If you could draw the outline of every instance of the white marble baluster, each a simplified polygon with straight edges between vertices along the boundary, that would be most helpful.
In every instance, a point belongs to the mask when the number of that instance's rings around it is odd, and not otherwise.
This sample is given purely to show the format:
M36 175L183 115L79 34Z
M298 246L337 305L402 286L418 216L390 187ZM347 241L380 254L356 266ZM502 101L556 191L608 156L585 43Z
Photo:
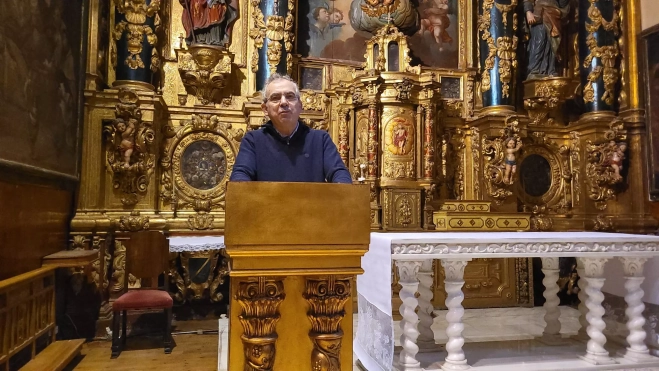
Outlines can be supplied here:
M418 299L419 311L418 309L419 322L418 329L420 333L417 342L419 348L419 352L430 352L437 351L439 347L435 343L434 334L431 328L433 321L433 307L432 303L433 293L432 289L433 277L433 260L424 260L418 274L419 280Z
M559 257L542 257L542 271L545 276L542 282L545 288L543 294L545 301L543 306L545 310L545 326L542 337L539 339L544 343L552 345L555 344L561 344L562 340L560 334L561 325L559 320L560 316L560 310L559 308L560 300L557 295L559 291L558 283L559 275Z
M464 297L462 290L464 283L464 270L467 264L470 259L462 260L440 260L445 272L445 288L447 293L447 297L445 303L448 309L446 316L448 324L446 331L448 339L446 346L447 356L444 363L440 366L442 370L464 370L470 368L468 364L463 350L464 340L462 333L464 329L463 319L464 311L462 304Z
M583 266L584 272L582 279L587 280L587 290L588 298L586 301L588 312L586 317L589 325L587 331L590 338L587 344L587 348L586 355L579 357L588 362L597 365L611 364L616 363L613 359L609 357L609 353L604 348L607 339L603 333L606 325L602 318L605 312L602 304L604 297L601 290L605 280L604 276L604 267L609 258L579 258L579 264Z
M589 339L587 332L588 320L587 322L586 316L588 311L586 303L588 297L587 292L587 281L583 278L585 275L585 271L581 265L582 263L578 261L577 271L579 278L578 285L580 290L578 294L578 297L580 301L578 308L580 312L579 322L581 326L576 336L576 339L582 341L587 342Z
M648 259L643 257L619 257L623 264L624 270L626 294L625 299L627 306L625 313L628 319L627 324L629 334L626 339L629 345L622 355L625 359L636 362L645 362L659 359L649 354L649 350L644 341L646 337L646 333L643 327L645 323L645 319L643 313L645 307L643 301L644 292L640 286L644 280L643 267L645 263Z
M399 357L398 370L405 371L422 371L420 363L416 358L419 348L416 343L419 333L417 328L419 316L416 313L418 302L416 295L419 285L418 272L422 265L423 261L406 261L396 260L396 264L399 272L399 283L401 286L399 296L402 302L399 311L402 317L400 323L401 333L400 342L402 347Z

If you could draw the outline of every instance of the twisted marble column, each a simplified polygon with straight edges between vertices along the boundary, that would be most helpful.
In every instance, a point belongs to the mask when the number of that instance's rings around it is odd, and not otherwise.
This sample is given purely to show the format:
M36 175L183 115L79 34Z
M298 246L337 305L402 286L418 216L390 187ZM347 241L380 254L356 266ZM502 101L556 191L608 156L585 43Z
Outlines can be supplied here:
M464 329L463 319L464 311L462 304L464 297L462 290L464 283L464 270L467 264L468 260L440 260L445 272L445 288L447 293L447 297L445 303L448 309L446 316L448 324L446 331L448 338L446 345L447 357L441 367L444 370L464 370L470 368L468 364L463 350L464 340L462 333Z
M588 311L586 318L589 324L587 331L590 339L587 344L587 351L585 356L581 356L582 359L596 365L612 364L616 362L609 357L609 353L604 348L607 339L603 333L606 325L602 318L605 312L602 303L604 299L601 289L605 280L603 277L605 264L609 258L579 258L579 264L583 266L584 272L583 279L587 281L587 291L588 297L586 304Z
M545 326L541 340L548 344L556 344L561 342L560 330L561 326L559 319L560 315L560 310L559 308L560 300L557 295L559 291L557 282L559 278L559 257L550 257L548 258L541 258L542 262L542 271L545 276L543 280L543 284L545 288L543 295L545 299L544 307L545 311Z
M627 306L625 313L628 319L627 326L629 333L626 339L629 345L622 355L626 359L636 362L650 361L659 359L649 354L649 350L644 341L646 337L646 333L643 327L645 323L645 318L643 317L644 305L643 300L644 292L640 286L644 280L643 267L648 258L640 257L620 257L621 262L623 263L625 280L625 288L627 293L625 299Z
M433 280L433 260L424 260L418 274L419 281L418 296L418 301L419 309L417 313L419 318L419 324L418 329L420 334L417 343L420 352L431 352L437 350L434 337L434 333L431 327L433 323L433 306L432 304L433 292L431 288Z
M399 357L399 369L408 371L422 371L420 363L416 358L419 348L416 343L419 333L417 328L419 318L416 313L416 309L418 305L418 300L415 295L419 286L419 280L417 275L423 263L422 261L403 261L397 260L396 263L399 273L399 283L401 286L399 296L402 302L399 311L402 317L400 323L401 333L400 342L402 347Z
M587 342L589 338L587 332L588 321L587 321L586 317L588 310L586 306L586 302L588 297L587 292L587 281L583 278L585 275L585 271L581 265L581 262L578 262L577 272L580 278L579 282L579 286L580 290L578 294L578 298L580 302L578 308L580 312L579 322L581 326L575 338L581 341Z

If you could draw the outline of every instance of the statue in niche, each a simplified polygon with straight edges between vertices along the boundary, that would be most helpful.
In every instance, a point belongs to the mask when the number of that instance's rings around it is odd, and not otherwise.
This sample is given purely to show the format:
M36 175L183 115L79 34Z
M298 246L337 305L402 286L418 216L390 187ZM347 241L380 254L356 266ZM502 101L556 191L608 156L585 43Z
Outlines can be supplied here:
M515 137L511 137L506 139L505 144L505 168L503 180L505 184L512 184L513 182L514 175L516 172L517 167L516 160L516 153L520 150L522 146L522 141Z
M182 22L186 32L186 42L188 46L201 44L206 45L222 46L223 47L229 43L233 24L238 15L238 0L178 0L183 7Z
M556 69L556 64L561 62L561 57L559 51L562 33L562 23L566 19L570 9L570 0L524 0L524 9L530 36L527 47L528 55L528 67L527 71L528 79L532 79L558 75Z

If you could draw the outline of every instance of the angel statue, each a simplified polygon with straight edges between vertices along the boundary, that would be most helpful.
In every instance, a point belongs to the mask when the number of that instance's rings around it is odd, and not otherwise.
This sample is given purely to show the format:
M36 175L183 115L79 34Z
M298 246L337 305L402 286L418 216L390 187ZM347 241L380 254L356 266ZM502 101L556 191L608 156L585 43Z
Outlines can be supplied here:
M233 23L237 18L238 14L238 0L178 0L183 7L182 22L186 32L185 40L188 46L198 44L221 46L227 45L230 41L231 34Z
M522 142L518 138L514 137L506 138L505 145L505 170L503 180L505 184L512 184L513 182L514 175L516 172L517 167L516 158L516 153L520 150L522 146Z
M528 79L540 78L544 77L557 75L556 67L556 63L561 61L561 57L559 51L559 47L561 43L563 22L567 18L570 8L570 0L524 0L524 10L529 31L529 39L527 48L528 56L528 70L527 68Z

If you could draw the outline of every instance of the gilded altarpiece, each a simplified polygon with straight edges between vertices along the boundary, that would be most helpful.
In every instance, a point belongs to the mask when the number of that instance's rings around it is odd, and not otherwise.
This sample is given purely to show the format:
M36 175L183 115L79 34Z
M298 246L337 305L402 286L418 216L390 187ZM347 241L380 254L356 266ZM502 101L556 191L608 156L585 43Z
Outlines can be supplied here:
M646 207L645 118L637 81L636 38L638 15L635 2L595 0L581 1L579 12L573 7L559 19L562 35L555 72L529 74L527 48L532 41L524 10L529 1L462 0L400 1L395 12L387 12L383 1L354 1L361 11L350 11L353 1L317 2L246 0L224 2L236 16L221 26L225 41L210 45L195 41L185 28L186 1L152 1L134 8L146 22L138 26L147 33L142 50L149 50L150 70L128 71L132 66L116 61L120 23L129 9L121 2L92 2L90 13L82 171L76 216L71 223L72 247L104 245L107 234L144 229L163 230L170 234L223 234L224 222L224 191L244 134L265 122L259 91L266 76L274 71L287 72L301 84L302 118L311 127L329 132L355 181L370 185L371 229L387 231L516 231L607 230L644 233L655 227ZM466 269L465 305L477 307L532 304L532 264L525 260L472 261ZM98 272L114 272L111 261L120 262L120 248L110 242L114 256L101 251L103 266ZM118 69L122 76L144 76L114 87ZM434 287L443 287L441 267L436 267ZM106 273L98 273L98 287L113 286L103 282ZM444 294L436 290L434 304L440 307ZM117 286L123 278L118 272L111 278Z

